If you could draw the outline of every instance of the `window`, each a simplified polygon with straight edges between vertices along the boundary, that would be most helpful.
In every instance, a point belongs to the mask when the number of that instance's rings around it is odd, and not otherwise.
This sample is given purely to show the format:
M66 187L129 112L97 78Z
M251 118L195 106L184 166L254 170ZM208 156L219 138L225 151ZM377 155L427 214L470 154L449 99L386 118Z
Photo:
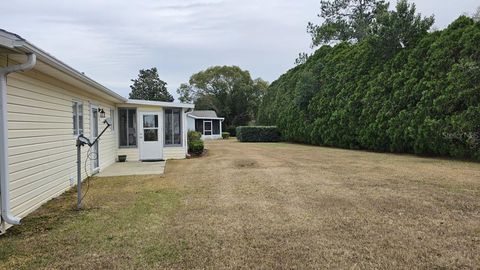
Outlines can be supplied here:
M114 130L115 122L115 109L110 109L110 114L111 126L111 130L114 131L115 129Z
M143 118L144 138L144 142L149 142L158 141L158 115L144 115Z
M213 120L213 134L216 135L220 135L220 120Z
M201 133L202 135L203 133L203 119L195 119L195 129L196 131Z
M81 134L83 134L83 104L80 102L74 101L72 102L73 120L73 134L77 136Z
M174 146L172 145L181 146L182 144L181 122L182 110L180 109L165 109L165 145L168 146Z
M119 131L118 129L119 137L119 146L129 148L127 147L133 148L137 146L137 128L136 113L136 109L123 109L118 109L119 121Z

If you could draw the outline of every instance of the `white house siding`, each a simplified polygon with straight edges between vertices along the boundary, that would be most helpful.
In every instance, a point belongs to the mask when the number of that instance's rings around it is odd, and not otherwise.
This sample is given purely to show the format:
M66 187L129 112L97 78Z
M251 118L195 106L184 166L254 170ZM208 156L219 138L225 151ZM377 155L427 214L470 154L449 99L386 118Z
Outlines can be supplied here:
M164 159L168 160L169 159L183 159L187 156L186 155L184 147L165 147L164 150Z
M76 183L76 154L75 139L73 134L72 105L73 100L83 102L84 128L84 134L90 138L90 105L94 104L105 110L107 118L110 113L110 108L116 108L113 103L95 97L75 87L64 83L58 79L50 77L35 71L31 71L24 73L15 73L8 76L7 87L7 93L9 161L11 205L13 214L23 217L34 210L47 201L59 195L71 187L71 177ZM116 137L111 129L103 135L99 145L100 159L100 170L115 162L116 144ZM88 147L82 147L82 167L84 164ZM104 127L103 120L99 118L99 133ZM87 162L87 169L90 173L90 162ZM84 170L82 170L82 178L86 177Z
M117 151L117 155L127 155L127 161L139 161L140 157L139 156L139 152L138 148L119 148Z
M188 131L195 131L195 119L191 117L186 117L187 119L187 127Z

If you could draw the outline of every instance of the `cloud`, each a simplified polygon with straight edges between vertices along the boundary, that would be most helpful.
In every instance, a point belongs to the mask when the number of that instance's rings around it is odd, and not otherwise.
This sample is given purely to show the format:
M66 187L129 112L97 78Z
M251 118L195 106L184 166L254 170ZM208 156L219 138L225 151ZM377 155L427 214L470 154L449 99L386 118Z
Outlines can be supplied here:
M251 71L252 76L272 81L291 67L299 52L310 51L310 42L305 25L310 21L319 23L319 0L292 1L288 0L184 0L180 1L154 0L121 1L117 0L88 0L76 1L54 0L46 1L24 0L16 0L0 18L0 27L18 34L101 83L126 96L129 91L130 79L135 78L141 68L158 67L161 78L169 83L169 89L173 94L181 82L186 82L193 73L214 65L236 65ZM472 10L478 5L475 0L451 1L416 0L418 10L425 15L436 14L438 27L444 27L463 12Z

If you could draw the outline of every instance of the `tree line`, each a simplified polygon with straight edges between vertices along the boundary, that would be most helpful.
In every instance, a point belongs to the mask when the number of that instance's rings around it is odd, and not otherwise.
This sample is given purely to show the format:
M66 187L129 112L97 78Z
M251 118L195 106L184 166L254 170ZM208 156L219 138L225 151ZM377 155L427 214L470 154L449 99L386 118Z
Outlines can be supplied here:
M258 123L278 126L284 138L289 141L354 149L447 156L480 160L480 45L480 22L463 15L442 31L430 31L434 17L422 17L416 13L415 6L404 0L399 1L394 10L389 10L385 1L365 0L339 0L334 2L322 1L321 16L327 20L321 25L308 24L308 29L314 46L321 46L311 55L302 54L297 66L283 75L269 86L259 107Z

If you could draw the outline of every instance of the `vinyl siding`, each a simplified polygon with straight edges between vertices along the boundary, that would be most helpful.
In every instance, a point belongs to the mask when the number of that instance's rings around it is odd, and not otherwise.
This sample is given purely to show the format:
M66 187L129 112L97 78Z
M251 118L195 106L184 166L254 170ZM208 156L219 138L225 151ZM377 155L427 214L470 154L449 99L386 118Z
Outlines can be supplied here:
M164 159L168 160L169 159L184 159L186 156L184 147L164 147Z
M23 73L15 73L8 76L7 85L7 94L9 162L11 206L13 214L24 217L44 203L71 188L71 177L76 184L76 154L75 139L73 134L72 101L78 101L83 103L84 133L86 137L90 137L90 105L94 104L106 111L106 117L110 117L110 108L115 108L115 104L89 94L85 95L85 91L64 83L59 80L34 71ZM116 137L113 130L107 130L101 138L99 146L100 171L115 162L116 146ZM84 166L88 147L82 147L82 166ZM99 133L104 129L103 119L99 118ZM82 178L86 178L86 172L82 167ZM87 171L90 172L91 162L87 162Z
M139 152L138 148L119 148L117 152L119 156L120 155L127 155L127 161L139 161Z
M190 131L195 131L195 119L191 117L186 117L187 121L187 129L188 131L192 130Z

